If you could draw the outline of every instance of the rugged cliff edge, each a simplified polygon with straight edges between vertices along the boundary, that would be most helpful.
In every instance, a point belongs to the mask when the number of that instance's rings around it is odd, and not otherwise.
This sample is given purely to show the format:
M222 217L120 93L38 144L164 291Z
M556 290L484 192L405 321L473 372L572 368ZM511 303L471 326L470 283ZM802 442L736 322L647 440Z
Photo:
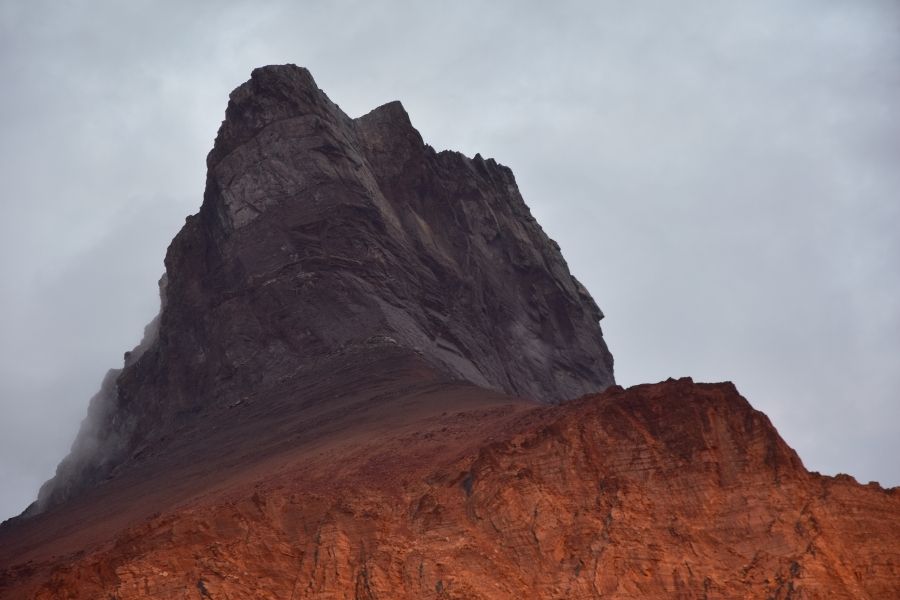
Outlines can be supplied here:
M72 501L4 531L0 557L0 598L59 599L138 598L254 599L651 598L881 599L898 597L900 581L900 492L807 472L764 415L752 409L730 384L696 384L686 379L622 390L618 387L559 406L543 406L435 376L425 364L405 364L394 355L374 359L348 355L335 364L336 374L349 384L334 408L315 401L298 411L294 392L211 412L158 455L147 456L139 466ZM313 400L325 388L307 390ZM373 380L373 367L384 376Z
M557 245L544 234L521 198L511 171L493 160L435 151L424 143L399 102L391 102L355 120L345 115L317 86L307 70L289 64L255 69L250 80L233 91L208 164L206 191L199 214L190 217L167 251L161 314L120 372L111 372L95 400L71 454L42 490L32 514L106 478L132 454L157 445L210 404L228 404L291 379L316 377L317 365L351 346L395 345L415 353L452 378L545 402L554 402L601 390L614 383L613 362L598 324L603 315L582 285L571 276Z
M754 410L731 384L697 384L687 378L624 389L614 385L611 359L598 324L603 315L523 204L510 170L492 161L435 151L424 143L398 102L351 120L318 89L307 71L291 65L259 68L233 94L211 153L204 203L169 246L161 287L162 311L120 369L108 373L71 451L26 515L0 525L0 599L273 598L503 598L900 598L900 490L809 473L764 415Z

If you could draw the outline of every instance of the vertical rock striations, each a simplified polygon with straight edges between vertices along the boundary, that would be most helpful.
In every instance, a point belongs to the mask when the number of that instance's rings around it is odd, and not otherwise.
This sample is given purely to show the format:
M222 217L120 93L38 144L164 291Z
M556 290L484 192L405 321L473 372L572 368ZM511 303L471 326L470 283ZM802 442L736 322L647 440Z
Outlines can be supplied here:
M707 598L852 600L898 598L900 586L900 491L809 473L762 413L752 409L731 384L697 384L684 379L604 392L558 406L470 402L481 392L458 385L450 390L455 404L449 415L437 406L427 418L392 411L367 415L365 429L375 425L377 434L329 436L330 453L299 441L279 456L282 471L257 465L251 479L151 516L118 533L113 542L48 564L32 553L33 562L3 571L0 546L0 598L137 600L142 598L443 599L684 599ZM406 394L403 407L416 406L415 394ZM167 472L165 482L178 485L179 478ZM108 492L102 501L123 500ZM218 479L233 474L218 468Z

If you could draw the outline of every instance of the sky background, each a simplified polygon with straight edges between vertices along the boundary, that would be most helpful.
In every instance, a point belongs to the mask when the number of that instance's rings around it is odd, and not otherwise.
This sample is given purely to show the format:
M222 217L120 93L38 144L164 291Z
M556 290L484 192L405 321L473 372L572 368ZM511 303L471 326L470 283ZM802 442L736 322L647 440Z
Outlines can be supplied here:
M900 3L893 0L632 1L540 2L268 2L262 7L230 2L0 1L0 209L0 520L22 511L65 455L107 368L118 367L158 308L157 284L167 243L201 203L206 161L230 92L258 65L290 62L308 67L327 94L353 117L400 98L425 140L436 148L494 157L514 170L525 200L608 317L602 323L623 386L688 375L703 381L732 380L755 407L766 412L809 469L900 485Z

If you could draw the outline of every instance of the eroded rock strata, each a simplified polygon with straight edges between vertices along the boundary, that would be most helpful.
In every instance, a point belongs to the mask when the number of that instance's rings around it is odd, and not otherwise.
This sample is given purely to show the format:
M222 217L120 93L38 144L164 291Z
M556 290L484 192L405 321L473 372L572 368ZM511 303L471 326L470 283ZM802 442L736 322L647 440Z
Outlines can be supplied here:
M98 512L95 502L114 501L123 529L107 540L86 524L69 530L69 537L54 540L66 559L47 557L47 543L31 549L0 580L4 597L66 598L522 598L893 598L900 587L900 494L845 477L831 478L808 473L763 414L752 409L730 384L693 384L689 379L608 391L559 406L545 407L464 384L434 380L412 365L347 400L360 413L351 421L319 421L328 434L310 435L302 418L282 425L294 442L263 450L232 441L250 431L216 432L212 426L196 430L219 449L217 458L207 449L201 457L212 471L176 459L164 491L139 478L65 510L87 516ZM261 420L265 407L251 403L230 409L246 419ZM43 515L49 524L63 515Z
M0 525L0 599L246 598L887 598L900 596L900 493L808 472L770 424L727 384L696 384L686 379L624 390L613 385L612 361L597 323L603 316L523 203L510 170L491 160L435 151L424 143L399 103L389 103L356 120L348 117L319 90L306 70L290 65L257 69L232 95L208 163L207 187L200 212L190 217L167 251L161 312L119 370L109 372L72 449L25 515Z
M213 403L230 403L286 379L311 376L318 361L355 344L390 343L416 351L432 365L456 379L549 403L598 391L614 383L612 360L598 324L603 315L582 285L571 276L557 245L544 234L521 198L511 171L493 160L435 151L424 143L399 102L389 103L356 120L347 116L318 88L307 70L287 65L261 68L231 94L225 117L209 157L206 189L200 213L190 217L167 251L161 316L150 341L130 356L124 369L92 405L92 415L71 456L43 491L34 511L60 501L103 478L135 452L157 444L200 409Z

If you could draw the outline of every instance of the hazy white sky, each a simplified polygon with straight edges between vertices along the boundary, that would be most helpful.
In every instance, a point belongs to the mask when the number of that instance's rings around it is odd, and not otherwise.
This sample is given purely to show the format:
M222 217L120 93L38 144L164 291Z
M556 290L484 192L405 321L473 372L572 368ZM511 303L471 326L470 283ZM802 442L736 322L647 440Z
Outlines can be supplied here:
M0 0L0 178L3 182L0 263L3 286L0 339L0 520L24 509L64 455L107 368L118 366L157 309L156 283L167 244L202 199L206 156L226 106L227 94L262 64L291 62L308 67L330 97L353 117L391 100L401 99L418 129L432 146L491 156L514 169L526 201L608 317L602 324L624 386L689 374L698 380L733 380L754 405L768 414L810 469L900 485L900 28L900 4L892 0L498 2L272 2L268 3L111 1L53 2Z

